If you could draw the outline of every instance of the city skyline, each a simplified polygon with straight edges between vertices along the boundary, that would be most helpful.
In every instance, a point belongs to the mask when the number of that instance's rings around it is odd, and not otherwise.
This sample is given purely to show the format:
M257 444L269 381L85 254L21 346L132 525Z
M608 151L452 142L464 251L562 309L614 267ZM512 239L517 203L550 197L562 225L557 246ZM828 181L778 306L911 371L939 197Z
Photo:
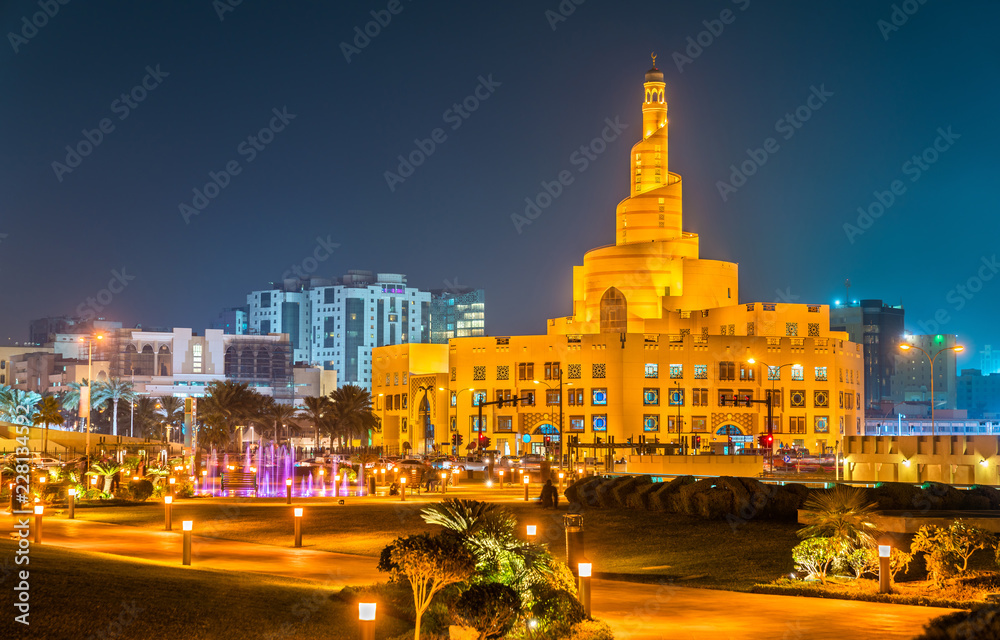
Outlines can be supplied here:
M198 8L64 8L25 42L12 42L2 76L20 98L2 106L6 119L23 125L6 133L0 246L7 253L0 295L16 304L0 320L3 342L24 340L30 318L75 314L80 304L107 291L103 314L130 324L207 327L220 309L239 304L246 293L296 268L326 277L357 268L404 273L421 289L475 286L490 292L489 334L542 333L546 319L571 313L564 291L581 252L612 241L613 229L605 215L629 181L621 167L630 141L638 124L628 94L655 50L678 131L671 146L685 180L689 227L706 235L704 257L739 262L747 268L740 301L832 303L845 298L843 280L851 278L850 298L904 303L907 329L915 333L956 333L967 347L958 368L975 368L978 350L992 342L994 226L978 176L991 166L990 84L976 84L995 70L995 43L977 35L995 8L983 6L980 20L966 20L927 4L891 29L893 7L856 3L844 8L767 7L748 2L637 9L642 19L585 3L563 17L557 7L516 7L497 17L481 6L435 12L406 2L388 20L377 6ZM257 35L262 25L300 34L295 44L276 51ZM981 230L955 242L938 240L943 218ZM0 12L4 24L17 26L36 4L20 2ZM89 137L93 148L74 168L70 152ZM944 50L925 45L957 30L964 34ZM426 36L446 16L440 43L427 45ZM178 48L174 33L189 33L190 45ZM314 258L316 248L334 245L325 260ZM513 52L506 44L513 35L524 44ZM495 26L485 31L474 28L488 17ZM426 156L417 167L399 160Z

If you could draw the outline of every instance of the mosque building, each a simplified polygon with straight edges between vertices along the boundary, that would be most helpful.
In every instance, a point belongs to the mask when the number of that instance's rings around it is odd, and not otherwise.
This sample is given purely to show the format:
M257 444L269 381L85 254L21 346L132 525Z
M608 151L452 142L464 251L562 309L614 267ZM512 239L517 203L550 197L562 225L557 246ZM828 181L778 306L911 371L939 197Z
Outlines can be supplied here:
M642 93L642 136L629 155L629 195L616 206L616 244L592 249L573 270L572 315L548 320L545 335L454 338L447 345L403 344L373 349L372 392L382 427L372 441L392 451L448 451L456 433L467 443L479 438L480 401L517 398L519 403L482 406L482 433L502 456L552 451L557 442L682 442L686 453L706 453L758 447L758 435L768 432L766 403L744 401L772 399L774 448L800 447L815 452L833 451L842 436L860 434L863 422L863 363L861 345L849 341L846 332L830 331L829 306L775 302L739 302L738 264L700 258L698 234L683 231L682 177L668 168L669 121L663 73L654 66L645 75Z

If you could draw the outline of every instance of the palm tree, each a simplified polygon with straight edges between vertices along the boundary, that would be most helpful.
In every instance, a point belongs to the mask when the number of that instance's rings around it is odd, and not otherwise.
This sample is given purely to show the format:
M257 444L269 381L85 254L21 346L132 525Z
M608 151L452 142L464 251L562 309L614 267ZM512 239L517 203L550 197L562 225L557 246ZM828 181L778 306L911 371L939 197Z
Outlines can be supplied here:
M94 475L104 477L104 484L103 493L110 493L114 476L122 470L121 466L112 462L98 463L93 464L90 470L84 475Z
M161 424L168 428L167 438L169 442L169 428L177 427L179 423L183 420L184 408L184 404L181 399L173 396L163 396L158 399L158 411L162 417Z
M8 422L19 424L33 424L33 417L41 397L38 393L16 389L6 386L0 386L0 418Z
M215 381L206 386L206 395L199 407L202 419L208 428L201 430L216 443L224 441L228 443L238 426L244 426L257 417L261 409L263 397L255 390L250 388L247 384L227 380L225 381ZM223 433L209 433L220 429Z
M65 422L60 410L60 402L53 396L45 396L40 400L34 419L34 425L37 426L43 424L45 428L44 432L43 449L43 453L47 455L47 445L49 429L50 425L61 425Z
M340 437L342 442L356 438L362 438L367 445L370 433L378 426L378 419L372 411L371 393L362 387L350 384L346 384L331 393L330 397L333 403L330 419L330 426L332 433Z
M85 378L80 382L72 382L68 384L69 390L64 392L62 396L62 404L64 409L74 411L78 409L80 397L80 389L83 387L89 387L89 380ZM92 409L94 408L93 403L93 398L91 398Z
M317 397L309 396L304 398L306 409L300 412L300 416L313 424L315 437L315 448L319 450L320 434L320 429L321 425L325 425L329 420L333 404L328 396L323 396Z
M872 521L878 506L876 503L869 502L867 493L864 489L838 484L833 490L815 493L806 500L803 507L805 513L802 521L806 526L799 530L798 535L802 538L829 537L843 549L874 547L878 529Z
M260 421L266 430L272 433L276 443L280 443L280 439L283 427L288 427L289 439L290 446L290 432L293 428L297 430L297 426L294 422L297 412L293 406L274 401L273 398L268 398L263 405L259 418Z
M117 436L118 409L119 401L134 402L136 397L132 383L116 377L112 377L108 381L98 383L95 387L93 392L97 405L111 400L113 406L112 417L112 435Z
M147 438L156 438L162 431L163 418L161 414L158 410L158 404L157 400L148 396L142 396L137 399L135 403L134 414L134 422L140 433Z

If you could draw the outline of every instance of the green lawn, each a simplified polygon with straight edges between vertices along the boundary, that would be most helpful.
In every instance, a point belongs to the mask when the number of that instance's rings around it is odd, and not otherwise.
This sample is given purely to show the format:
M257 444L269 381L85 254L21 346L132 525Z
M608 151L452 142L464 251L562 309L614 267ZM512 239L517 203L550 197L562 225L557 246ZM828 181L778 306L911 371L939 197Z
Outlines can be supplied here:
M732 526L724 521L707 521L682 515L640 511L595 509L583 513L586 553L596 572L679 579L683 585L748 591L753 584L772 580L792 571L791 550L796 543L796 524L751 521ZM354 500L343 506L317 501L298 501L307 509L303 526L305 546L315 549L373 556L397 536L437 529L425 524L419 514L423 504L410 500L404 503L396 501L361 502ZM235 502L221 499L180 500L174 507L174 521L193 518L200 533L220 538L279 545L290 545L292 532L290 508L280 500ZM162 505L152 503L137 506L77 509L76 518L157 529L163 528ZM562 520L565 511L542 511L538 506L511 501L506 504L522 522L538 524L540 541L548 542L556 556L563 559L565 547Z
M178 567L44 546L32 546L29 565L10 568L30 571L30 628L14 622L12 606L0 619L0 638L100 638L214 640L348 638L357 637L357 608L332 597L338 590L321 584L279 577ZM406 623L380 615L376 635L380 638L396 636L408 630ZM0 546L2 557L13 558L15 543L2 539ZM14 574L0 573L4 590L13 594Z

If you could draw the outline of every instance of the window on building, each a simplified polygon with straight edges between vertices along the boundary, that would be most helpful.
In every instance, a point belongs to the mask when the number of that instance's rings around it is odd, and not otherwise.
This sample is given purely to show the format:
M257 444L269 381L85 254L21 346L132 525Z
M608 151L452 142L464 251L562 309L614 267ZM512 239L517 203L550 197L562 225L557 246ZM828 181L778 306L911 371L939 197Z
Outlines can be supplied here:
M496 431L501 432L511 432L513 429L513 425L512 416L506 416L502 415L497 417L496 422Z
M670 379L683 379L683 364L669 364L670 372Z
M202 363L203 352L203 348L201 344L194 344L192 348L192 373L198 374L202 373L203 361Z
M479 416L477 415L471 415L470 418L470 427L471 431L477 433L480 431ZM484 422L485 424L485 417Z
M560 405L560 392L557 390L546 390L546 405Z
M776 381L780 380L780 367L768 366L768 381Z
M570 431L585 431L585 416L569 416L569 423Z
M518 363L518 380L534 380L533 363Z
M643 428L644 432L659 432L659 415L647 414L643 416Z
M821 367L815 367L815 381L827 381L827 369L826 365Z
M521 406L535 406L535 396L534 391L528 390L521 390L520 394Z
M746 363L740 363L739 367L740 369L740 381L751 381L755 380L755 371L754 366Z
M804 381L804 368L800 365L793 365L791 368L791 379L794 381Z
M402 403L401 408L403 409L407 409L408 403L408 395L406 394L401 394L401 399Z
M669 390L669 406L684 406L684 389L675 389Z
M452 407L456 407L457 405L457 393L454 391L451 392L450 406Z
M592 431L597 432L607 432L607 414L593 414L592 417Z
M645 363L645 378L658 378L658 363Z
M696 388L692 390L692 406L708 406L708 388Z
M829 433L829 425L828 416L814 416L814 433Z
M647 406L659 406L659 388L645 388L643 392L643 404Z
M814 395L814 407L819 408L824 408L829 406L829 396L828 391L822 390L812 392Z
M546 380L558 380L560 377L560 363L556 362L547 362L544 366L544 374Z
M736 371L735 362L719 362L719 380L728 381L735 380L735 373Z
M707 432L707 417L701 416L696 416L691 419L691 432Z
M806 392L803 390L792 390L790 393L790 406L794 408L801 408L806 406Z
M789 433L794 434L802 434L806 433L805 428L805 417L801 416L793 416L789 418Z
M602 406L607 405L607 388L593 388L592 391L592 397L591 404L597 406Z
M724 402L729 403L728 401L730 400L733 394L733 389L718 389L717 404L719 406L724 406Z
M694 365L694 379L708 379L708 365Z
M780 416L772 416L771 421L771 433L781 433L781 421ZM764 417L765 421L766 421L766 416Z

